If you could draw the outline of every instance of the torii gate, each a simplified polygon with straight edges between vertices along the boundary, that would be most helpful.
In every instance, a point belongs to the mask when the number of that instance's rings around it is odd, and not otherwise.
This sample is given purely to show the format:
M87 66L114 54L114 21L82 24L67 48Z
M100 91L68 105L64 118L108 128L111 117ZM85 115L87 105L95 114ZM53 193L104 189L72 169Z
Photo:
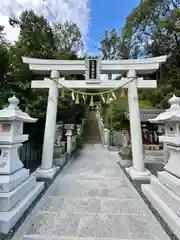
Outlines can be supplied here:
M29 68L37 73L42 72L44 73L51 72L51 78L46 78L43 80L33 80L31 86L33 88L48 88L49 90L44 138L42 159L41 166L36 171L37 177L51 178L56 174L57 168L53 166L53 157L55 133L56 120L59 88L61 87L61 84L66 87L74 89L112 89L118 87L128 88L128 100L130 119L130 126L133 160L133 167L128 168L127 170L132 179L145 179L149 178L150 172L144 168L144 160L141 129L140 116L138 97L138 88L142 89L157 88L157 80L144 80L141 78L136 77L136 74L150 74L156 71L166 60L168 56L162 56L160 57L150 58L146 59L114 60L86 59L88 60L58 60L38 59L26 57L22 58L23 62L29 64ZM126 73L127 77L120 80L100 80L100 74L122 74ZM65 80L60 77L59 72L62 74L86 74L86 80ZM52 79L56 79L56 81L52 81Z

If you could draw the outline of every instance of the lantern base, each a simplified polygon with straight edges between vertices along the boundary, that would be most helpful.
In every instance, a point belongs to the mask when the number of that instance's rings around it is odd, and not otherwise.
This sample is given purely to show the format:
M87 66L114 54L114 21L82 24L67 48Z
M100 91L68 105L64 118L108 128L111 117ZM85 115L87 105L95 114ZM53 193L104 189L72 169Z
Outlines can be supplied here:
M8 175L0 175L0 193L6 193L11 191L15 189L15 188L29 177L29 170L24 168L21 169L12 174Z
M17 222L24 213L30 206L44 188L44 183L42 182L38 182L32 190L21 200L9 211L7 212L0 212L0 232L4 234L8 234L10 230L14 227Z
M141 187L143 193L148 200L154 208L164 220L168 225L170 227L172 232L177 236L177 239L180 239L180 198L179 193L180 179L179 179L172 175L164 171L162 172L158 172L158 176L156 179L156 177L152 175L151 177L150 184L142 184Z
M179 146L175 146L167 144L166 147L169 151L169 155L170 155L167 163L164 168L165 170L171 174L175 175L176 177L180 178L180 148Z

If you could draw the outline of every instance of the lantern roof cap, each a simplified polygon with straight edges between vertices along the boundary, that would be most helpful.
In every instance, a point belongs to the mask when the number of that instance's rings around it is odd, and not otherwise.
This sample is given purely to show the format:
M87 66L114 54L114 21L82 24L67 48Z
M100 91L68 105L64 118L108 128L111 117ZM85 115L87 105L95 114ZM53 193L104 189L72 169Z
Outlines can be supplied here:
M32 118L26 113L21 110L18 105L19 103L19 98L18 100L14 94L14 96L8 99L9 105L10 106L6 107L1 110L0 111L0 121L13 121L15 120L23 122L35 122L38 120L34 118Z
M169 99L170 108L168 109L164 112L160 114L155 118L154 119L150 119L148 120L152 123L158 123L175 122L180 122L180 98L175 96L174 94L173 97Z

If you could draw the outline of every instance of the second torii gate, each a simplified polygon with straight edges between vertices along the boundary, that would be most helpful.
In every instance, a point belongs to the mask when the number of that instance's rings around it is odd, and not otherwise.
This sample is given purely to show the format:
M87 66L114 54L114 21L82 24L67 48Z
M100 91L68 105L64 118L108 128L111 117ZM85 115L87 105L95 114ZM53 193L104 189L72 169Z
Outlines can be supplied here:
M51 77L43 80L33 80L31 86L33 88L48 88L49 92L47 108L45 129L44 138L42 159L41 166L36 171L37 177L51 178L55 175L57 168L53 166L53 157L55 133L56 120L59 89L62 86L73 89L112 89L120 87L128 88L128 100L130 119L131 138L133 158L133 167L128 168L127 170L132 179L146 179L150 177L150 172L144 168L144 159L141 128L138 95L138 88L145 89L156 88L157 84L156 80L143 80L143 78L137 78L138 74L150 74L156 71L166 60L168 56L162 56L160 57L138 60L101 60L97 59L79 60L56 60L38 59L23 57L23 62L29 64L29 68L37 73L42 72L44 73L51 72ZM116 74L126 73L127 77L120 80L100 80L100 74L109 74L107 73ZM61 78L59 72L62 74L86 74L86 80L65 80Z

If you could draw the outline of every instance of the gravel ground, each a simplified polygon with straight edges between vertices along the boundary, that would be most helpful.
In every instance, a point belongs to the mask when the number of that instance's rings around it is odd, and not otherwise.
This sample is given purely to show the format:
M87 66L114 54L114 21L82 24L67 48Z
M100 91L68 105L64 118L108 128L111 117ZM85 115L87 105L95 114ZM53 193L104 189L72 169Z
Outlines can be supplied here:
M131 182L145 202L149 208L161 225L166 232L169 236L171 240L179 240L176 236L172 231L165 221L163 219L152 205L144 195L142 191L141 190L141 184L148 183L147 181L145 182L136 181L132 181L132 180L127 173L123 167L118 163L121 168ZM156 168L154 167L150 168L148 168L151 172L151 173L156 175ZM160 171L162 170L161 166L158 165L158 172L160 169Z
M21 225L28 215L33 209L37 203L42 197L47 190L54 180L55 179L51 180L47 179L42 181L44 181L44 188L43 190L32 204L23 215L19 220L14 227L9 233L10 234L0 234L0 240L8 240L12 239L13 236ZM62 170L61 168L57 174Z
M47 180L43 179L44 183L45 181L45 185L44 189L38 197L31 206L23 215L9 234L5 235L0 234L0 240L11 240L14 235L18 229L23 223L27 216L28 216L39 201L50 186L55 179L57 175L61 172L64 166L59 170L59 171L53 180L45 179ZM127 174L124 168L119 164L121 168L127 176L132 183L133 185L144 200L146 204L147 204L149 208L155 216L161 225L172 240L178 240L178 238L174 235L169 227L165 222L147 199L143 194L141 190L141 186L142 182L140 184L139 181L133 181L133 183ZM79 153L80 152L76 152L73 156L73 160L72 158L71 161L75 160L78 157ZM153 169L149 169L154 175L156 172L156 171L153 167ZM161 170L162 165L161 167L159 164L158 170Z
M109 151L102 145L96 144L94 145L85 145L79 157L73 162L69 162L50 187L31 213L26 219L13 238L13 240L19 240L23 237L27 239L33 237L45 239L65 239L69 240L76 239L83 240L92 239L96 240L119 239L162 239L160 240L170 239L167 234L161 226L131 183L117 164L118 158L117 154Z

